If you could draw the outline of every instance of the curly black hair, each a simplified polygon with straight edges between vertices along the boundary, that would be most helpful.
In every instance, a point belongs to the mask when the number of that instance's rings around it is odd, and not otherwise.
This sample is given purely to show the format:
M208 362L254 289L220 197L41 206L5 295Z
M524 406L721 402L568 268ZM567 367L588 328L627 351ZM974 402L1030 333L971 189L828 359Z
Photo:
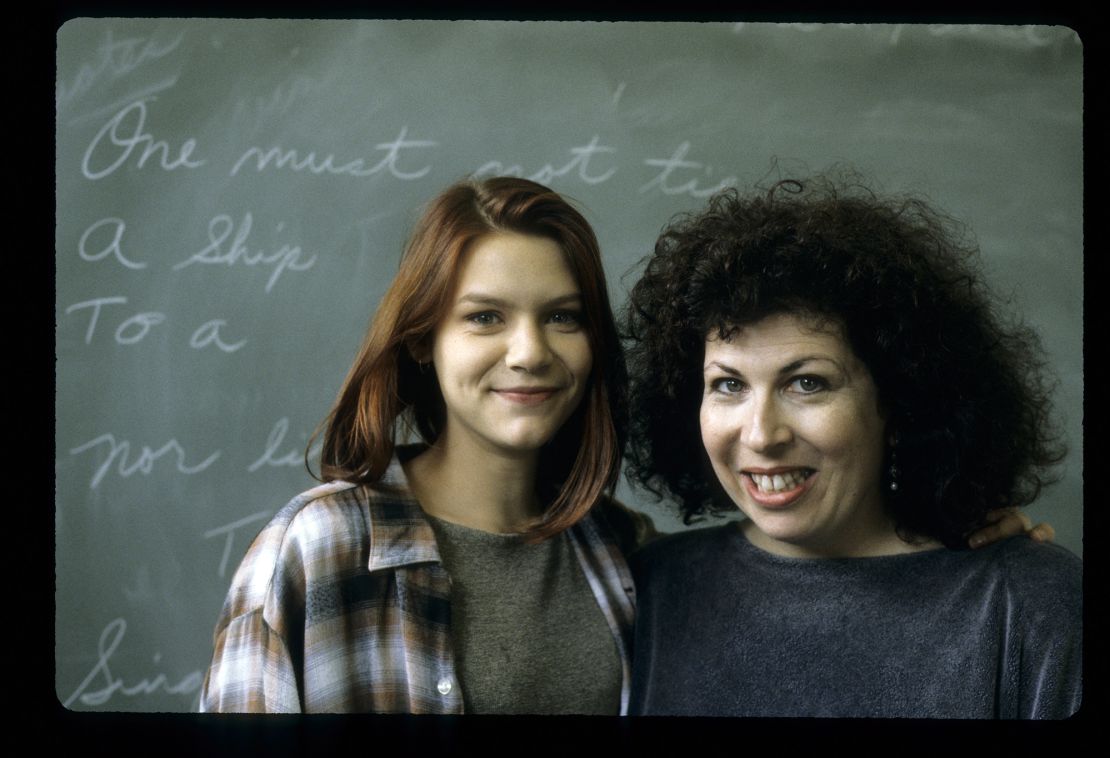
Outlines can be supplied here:
M1044 354L1036 333L1005 313L1004 303L986 287L976 245L963 226L915 196L877 196L851 170L842 169L802 181L786 179L744 195L731 188L715 195L703 211L678 217L664 229L624 310L632 422L627 471L631 481L677 503L686 524L736 508L717 481L700 440L699 421L705 340L713 332L724 338L735 329L777 313L797 313L828 319L841 327L851 347L870 371L897 445L899 488L886 494L886 507L903 538L933 537L950 547L964 547L967 533L982 524L987 511L1002 505L1023 506L1035 499L1066 452L1058 426L1050 414L1053 384L1047 377Z

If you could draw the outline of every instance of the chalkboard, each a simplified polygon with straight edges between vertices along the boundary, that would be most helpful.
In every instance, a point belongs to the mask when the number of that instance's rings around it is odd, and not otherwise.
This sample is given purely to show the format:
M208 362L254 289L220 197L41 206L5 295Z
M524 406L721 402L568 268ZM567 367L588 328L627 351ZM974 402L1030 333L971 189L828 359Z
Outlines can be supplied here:
M1055 525L1060 544L1082 551L1082 43L1071 29L1051 27L285 20L75 19L58 29L56 97L56 694L62 705L75 710L180 711L193 710L211 651L211 632L234 569L253 535L278 507L313 483L301 465L304 443L330 406L422 203L463 175L505 173L535 178L574 198L598 232L615 303L621 303L663 223L725 185L751 186L775 170L798 173L850 162L887 190L921 192L975 230L994 281L1042 334L1059 381L1058 406L1073 450L1063 479L1030 511ZM666 530L682 527L648 497L622 486L621 498L655 515Z

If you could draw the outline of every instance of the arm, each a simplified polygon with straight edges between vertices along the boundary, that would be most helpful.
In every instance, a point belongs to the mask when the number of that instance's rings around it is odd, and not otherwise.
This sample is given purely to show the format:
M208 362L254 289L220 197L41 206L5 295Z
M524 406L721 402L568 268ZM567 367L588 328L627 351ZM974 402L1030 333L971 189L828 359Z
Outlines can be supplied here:
M201 691L200 708L201 712L297 712L303 710L299 676L300 668L295 662L283 629L303 627L303 586L287 581L292 577L304 577L302 556L295 548L297 540L286 541L286 520L275 517L253 541L234 576L215 630L213 656Z
M1015 695L1016 717L1028 719L1063 719L1076 714L1082 703L1083 648L1082 585L1082 564L1079 558L1059 546L1029 547L1019 552L1033 556L1017 565L1016 556L1012 559L1010 588L1017 632L1011 638L1011 660L1016 662L1018 673Z
M971 534L968 540L969 547L977 548L1006 538L1024 533L1036 542L1046 543L1054 541L1054 529L1049 523L1043 523L1033 526L1031 521L1025 513L1014 507L1008 507L993 510L987 513L985 525Z
M263 713L298 712L302 709L293 665L284 641L263 619L261 609L222 623L216 635L214 655L202 688L200 708L202 712Z

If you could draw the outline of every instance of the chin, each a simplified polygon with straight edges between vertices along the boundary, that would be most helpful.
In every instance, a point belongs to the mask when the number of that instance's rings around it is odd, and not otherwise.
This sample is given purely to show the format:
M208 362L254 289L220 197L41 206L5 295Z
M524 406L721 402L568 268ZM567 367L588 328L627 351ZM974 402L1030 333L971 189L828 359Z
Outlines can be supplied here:
M783 519L769 519L763 515L759 515L753 518L749 511L748 516L754 527L765 537L788 546L803 549L810 541L812 536L809 530L798 524L788 523L783 523Z
M554 438L554 433L545 431L539 432L528 432L505 436L499 444L508 451L517 452L531 452L539 450Z
M556 421L552 419L531 419L524 423L516 424L508 424L502 430L502 436L506 443L528 449L541 447L552 441L565 424L564 420Z

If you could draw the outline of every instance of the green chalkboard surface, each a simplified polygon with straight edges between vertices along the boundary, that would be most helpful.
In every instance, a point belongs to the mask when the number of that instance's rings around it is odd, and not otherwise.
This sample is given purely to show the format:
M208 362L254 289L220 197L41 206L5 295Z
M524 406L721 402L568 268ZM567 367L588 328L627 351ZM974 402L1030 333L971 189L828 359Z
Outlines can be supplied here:
M1070 29L1053 27L287 20L123 19L72 19L57 31L56 130L56 695L68 709L181 712L193 709L211 650L212 629L233 571L252 536L278 507L313 483L301 464L304 445L333 400L422 202L465 174L516 174L547 183L577 201L599 234L615 303L622 304L638 263L668 220L726 185L752 186L774 170L793 174L851 163L887 190L921 192L975 231L994 281L1043 336L1059 381L1058 404L1073 450L1062 479L1030 511L1055 525L1060 544L1082 553L1082 43ZM665 530L683 527L647 496L622 487L621 498L655 516Z

